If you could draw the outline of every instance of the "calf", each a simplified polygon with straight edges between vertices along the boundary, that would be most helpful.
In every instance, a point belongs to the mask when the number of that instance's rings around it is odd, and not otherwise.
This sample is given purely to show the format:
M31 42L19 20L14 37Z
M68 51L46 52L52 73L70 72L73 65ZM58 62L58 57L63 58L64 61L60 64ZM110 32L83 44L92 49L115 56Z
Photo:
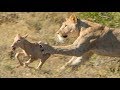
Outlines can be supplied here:
M40 49L41 45L40 47L39 43L32 43L27 40L26 39L27 35L23 37L21 36L19 35L21 34L17 34L15 38L14 37L14 41L12 45L11 44L12 50L13 51L15 51L17 47L20 47L22 50L22 52L15 53L17 54L15 56L18 61L19 61L20 65L18 66L25 66L26 67L27 66L28 68L28 64L29 64L35 60L38 60L39 58L40 61L36 69L40 69L45 62L50 56L50 54L46 53L48 54L42 54L41 51L41 47ZM21 61L19 58L20 55L24 55L28 57L30 59L24 63L22 62Z

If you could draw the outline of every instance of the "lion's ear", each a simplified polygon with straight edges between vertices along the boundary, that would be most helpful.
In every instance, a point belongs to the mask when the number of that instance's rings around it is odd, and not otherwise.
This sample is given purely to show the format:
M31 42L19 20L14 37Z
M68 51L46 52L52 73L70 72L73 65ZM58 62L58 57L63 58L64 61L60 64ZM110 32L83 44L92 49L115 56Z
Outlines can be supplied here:
M69 18L72 22L76 23L77 22L77 18L73 13Z

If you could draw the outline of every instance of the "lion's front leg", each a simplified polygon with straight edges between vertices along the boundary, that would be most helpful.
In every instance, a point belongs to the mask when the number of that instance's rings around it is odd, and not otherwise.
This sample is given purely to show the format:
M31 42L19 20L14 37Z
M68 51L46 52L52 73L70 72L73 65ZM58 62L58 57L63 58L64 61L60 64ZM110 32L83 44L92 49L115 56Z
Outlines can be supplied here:
M68 68L68 67L72 67L72 71L73 70L77 69L80 65L89 60L90 58L93 54L92 52L88 52L86 53L80 57L73 56L65 65L60 68L60 70L64 70Z
M74 56L66 63L65 62L65 66L64 64L60 69L60 70L64 70L71 66L71 63L78 57Z
M88 52L86 53L82 56L77 58L78 59L73 60L70 66L72 67L72 70L77 70L79 66L83 64L90 59L93 54L92 52Z

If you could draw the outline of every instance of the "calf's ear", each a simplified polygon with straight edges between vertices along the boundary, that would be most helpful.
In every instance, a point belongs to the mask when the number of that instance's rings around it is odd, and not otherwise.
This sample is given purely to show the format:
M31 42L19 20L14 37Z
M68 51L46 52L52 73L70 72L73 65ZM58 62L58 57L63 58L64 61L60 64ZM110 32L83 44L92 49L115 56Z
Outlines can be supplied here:
M18 34L15 35L18 37L22 36L18 33Z
M28 34L27 33L26 35L22 37L26 38L28 37Z

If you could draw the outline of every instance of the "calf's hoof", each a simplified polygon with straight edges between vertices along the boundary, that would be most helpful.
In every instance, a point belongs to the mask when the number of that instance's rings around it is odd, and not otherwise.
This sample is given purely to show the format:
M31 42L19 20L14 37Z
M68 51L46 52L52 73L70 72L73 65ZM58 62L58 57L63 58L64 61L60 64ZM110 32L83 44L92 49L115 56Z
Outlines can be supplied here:
M23 63L25 64L23 65L25 68L28 67L27 63Z
M37 70L41 70L41 68L39 67L34 68Z

